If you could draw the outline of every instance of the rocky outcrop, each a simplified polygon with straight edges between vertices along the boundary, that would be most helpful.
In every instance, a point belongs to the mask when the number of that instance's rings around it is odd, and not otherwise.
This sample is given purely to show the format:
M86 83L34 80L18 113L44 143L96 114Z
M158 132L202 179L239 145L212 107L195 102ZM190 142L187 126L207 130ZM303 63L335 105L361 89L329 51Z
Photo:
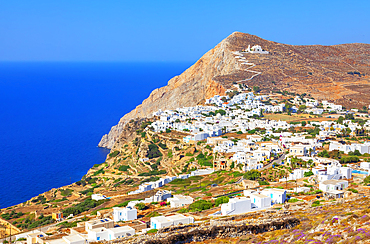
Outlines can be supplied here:
M194 106L217 94L222 95L235 83L241 82L253 86L259 86L263 91L280 90L286 90L300 94L307 93L318 99L332 101L350 107L362 108L370 103L370 84L370 44L350 44L330 46L313 45L309 46L297 46L282 44L262 39L253 35L238 32L234 32L215 47L202 56L197 62L180 75L171 79L166 86L156 89L138 106L134 110L122 117L117 125L112 127L109 133L103 136L99 144L100 147L112 148L122 132L125 125L130 119L149 117L157 110L173 109L186 106ZM270 54L256 54L244 53L243 55L246 61L238 61L234 52L244 50L249 46L258 45L267 50Z
M264 232L282 229L290 229L300 224L299 219L292 217L288 218L283 218L267 220L254 224L249 224L248 221L240 221L236 222L230 221L218 221L209 225L187 225L178 227L161 229L156 235L152 236L148 235L136 237L125 240L116 240L111 243L152 244L173 244L180 243L201 242L212 239L216 239L234 237L239 237L251 234L265 233Z
M169 81L167 86L156 89L152 92L148 98L143 101L141 105L137 106L134 110L127 114L119 121L118 125L112 127L111 131L102 138L99 144L100 147L112 148L119 135L122 131L125 124L133 118L151 117L152 113L161 109L173 109L186 106L194 106L217 94L224 94L226 90L221 84L213 80L213 76L225 75L237 69L239 64L235 62L234 55L230 52L229 45L229 38L238 33L234 33L220 43L213 49L209 51L193 65L180 75L173 78Z

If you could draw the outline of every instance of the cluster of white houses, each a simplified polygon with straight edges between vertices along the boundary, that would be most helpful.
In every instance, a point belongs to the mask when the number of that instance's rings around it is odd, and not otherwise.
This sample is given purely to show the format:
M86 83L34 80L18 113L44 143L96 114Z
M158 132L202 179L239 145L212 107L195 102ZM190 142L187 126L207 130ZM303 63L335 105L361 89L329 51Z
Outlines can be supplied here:
M262 128L269 132L280 129L285 130L298 125L293 125L283 121L266 120L255 118L255 116L259 116L264 113L277 113L286 111L285 103L271 105L269 95L256 95L252 92L237 94L231 98L228 95L224 96L217 95L205 101L206 106L185 107L174 110L157 111L152 114L160 118L151 124L152 127L155 132L170 130L184 131L189 133L189 136L184 137L184 142L187 142L203 140L209 137L216 137L228 132L235 132L240 131L244 133L257 128ZM331 121L313 122L305 126L312 127L317 126L320 130L320 137L334 136L340 133L344 130L350 129L351 135L355 135L356 129L361 129L360 125L349 120L344 120L342 124ZM342 111L342 106L331 103L323 100L320 108L318 108L319 102L313 99L307 99L304 103L302 98L297 95L291 102L298 106L303 105L307 105L306 113L322 114L325 111L333 111L338 112ZM295 106L288 109L294 113L299 109ZM364 125L370 128L370 121Z
M281 204L285 202L286 198L286 189L279 189L267 188L261 191L251 190L244 190L244 197L230 199L229 202L221 205L221 215L231 215L240 214L252 211L260 210L264 209L269 208L274 204Z

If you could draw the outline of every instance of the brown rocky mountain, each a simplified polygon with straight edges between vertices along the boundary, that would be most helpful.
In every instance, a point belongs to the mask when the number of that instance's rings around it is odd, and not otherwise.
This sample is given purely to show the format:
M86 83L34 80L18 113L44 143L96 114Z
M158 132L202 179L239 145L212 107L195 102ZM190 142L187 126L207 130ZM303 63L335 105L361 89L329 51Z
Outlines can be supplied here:
M272 90L284 90L301 94L306 93L317 99L330 101L343 105L347 108L361 108L370 104L370 44L346 44L329 46L315 45L302 46L298 45L288 45L266 40L253 35L238 32L234 32L215 47L202 56L197 62L180 75L171 79L166 86L154 90L146 100L140 105L120 119L118 125L112 127L111 131L100 140L99 147L112 148L127 122L134 118L141 118L149 116L159 109L172 109L185 106L192 106L202 103L207 99L217 94L222 94L235 83L244 83L250 86L259 86L263 91L268 92ZM243 51L249 46L259 45L265 50L270 54L260 54L244 53L237 55L234 51ZM241 55L246 59L236 58Z

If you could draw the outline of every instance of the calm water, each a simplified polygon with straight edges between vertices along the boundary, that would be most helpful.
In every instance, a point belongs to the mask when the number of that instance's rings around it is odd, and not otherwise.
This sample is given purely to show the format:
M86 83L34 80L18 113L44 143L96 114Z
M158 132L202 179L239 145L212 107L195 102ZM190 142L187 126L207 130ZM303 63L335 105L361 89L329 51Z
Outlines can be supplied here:
M59 187L79 180L93 164L104 162L108 150L96 147L102 135L108 132L111 126L116 124L123 115L131 110L150 94L153 89L166 85L170 78L181 73L192 64L188 63L0 63L0 162L1 166L0 203L1 208L23 202L54 187Z

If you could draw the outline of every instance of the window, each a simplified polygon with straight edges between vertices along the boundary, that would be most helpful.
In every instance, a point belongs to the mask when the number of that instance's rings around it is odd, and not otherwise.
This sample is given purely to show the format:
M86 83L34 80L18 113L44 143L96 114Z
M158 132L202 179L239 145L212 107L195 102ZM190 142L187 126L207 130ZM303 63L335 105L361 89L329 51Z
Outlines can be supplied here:
M100 237L97 237L97 240L100 240Z

